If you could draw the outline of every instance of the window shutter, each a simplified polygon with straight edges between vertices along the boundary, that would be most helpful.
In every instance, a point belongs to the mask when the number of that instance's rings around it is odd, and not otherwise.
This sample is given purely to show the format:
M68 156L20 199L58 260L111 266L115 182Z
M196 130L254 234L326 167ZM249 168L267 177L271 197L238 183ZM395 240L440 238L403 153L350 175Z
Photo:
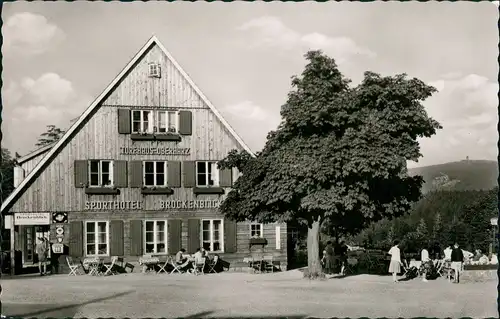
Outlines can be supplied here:
M196 253L196 249L200 248L201 244L200 239L200 220L198 219L188 219L188 247L187 249L189 254Z
M131 188L141 188L143 185L143 170L142 161L130 161L129 164L130 185Z
M219 186L222 187L232 187L232 169L223 169L219 170Z
M127 165L127 161L115 160L113 163L113 172L114 186L118 187L119 188L126 188L128 183Z
M70 223L69 246L69 255L73 257L82 257L83 255L84 250L83 243L83 238L84 234L83 223L82 221L72 221Z
M133 256L142 256L143 252L143 221L141 220L131 220L130 223L130 255Z
M123 226L123 221L121 220L111 220L110 223L110 252L111 256L123 256L124 254L124 244L123 237L124 239Z
M75 160L74 163L74 177L75 187L78 188L85 188L88 183L88 161L86 160Z
M184 187L188 188L192 188L196 186L196 162L192 161L185 161L183 163L184 183Z
M121 134L130 134L131 132L131 114L130 110L126 109L118 109L118 133Z
M179 111L179 131L178 129L179 134L184 135L192 135L192 112L190 111Z
M167 185L170 187L181 187L181 163L178 161L169 161L167 164Z
M224 252L229 253L235 253L237 250L237 224L236 222L231 220L225 219L224 222L224 242L225 246L224 248Z
M168 253L172 255L177 253L182 247L181 246L182 240L181 236L182 224L182 220L168 220Z

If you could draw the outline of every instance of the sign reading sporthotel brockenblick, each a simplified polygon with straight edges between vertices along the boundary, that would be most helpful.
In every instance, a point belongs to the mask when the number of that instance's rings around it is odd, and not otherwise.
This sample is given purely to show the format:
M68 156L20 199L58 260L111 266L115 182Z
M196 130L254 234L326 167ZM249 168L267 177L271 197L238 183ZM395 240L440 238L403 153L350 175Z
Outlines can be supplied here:
M173 200L163 201L163 200L158 202L157 206L153 209L158 210L172 210L176 209L180 210L191 209L218 209L223 201L217 200ZM85 210L140 210L144 208L142 202L138 201L89 201L85 203Z
M212 209L219 208L222 202L218 200L183 200L185 201L179 200L171 200L167 201L160 201L159 210L178 209Z
M120 154L123 155L186 155L190 155L190 148L177 148L155 147L120 147Z
M142 209L142 202L138 201L86 201L85 204L85 210L133 210Z

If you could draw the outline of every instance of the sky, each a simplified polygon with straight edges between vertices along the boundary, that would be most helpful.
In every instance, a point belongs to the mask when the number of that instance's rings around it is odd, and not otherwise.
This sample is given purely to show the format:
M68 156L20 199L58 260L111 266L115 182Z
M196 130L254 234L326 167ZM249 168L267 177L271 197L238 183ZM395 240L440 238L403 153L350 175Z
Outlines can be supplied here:
M257 151L263 147L268 132L276 128L280 121L280 108L285 102L291 87L291 77L301 73L305 64L304 53L311 49L320 49L336 60L342 73L356 84L362 80L364 71L373 71L385 76L406 73L436 87L440 91L424 102L428 114L442 124L443 128L434 137L420 140L423 157L416 163L410 162L409 167L430 165L466 159L497 159L498 88L498 7L492 3L452 2L388 2L358 3L354 2L298 3L270 2L197 3L185 2L12 2L3 4L3 72L2 101L3 105L2 146L22 155L34 150L36 141L48 124L68 129L71 120L79 116L106 87L153 34L159 39L252 150Z

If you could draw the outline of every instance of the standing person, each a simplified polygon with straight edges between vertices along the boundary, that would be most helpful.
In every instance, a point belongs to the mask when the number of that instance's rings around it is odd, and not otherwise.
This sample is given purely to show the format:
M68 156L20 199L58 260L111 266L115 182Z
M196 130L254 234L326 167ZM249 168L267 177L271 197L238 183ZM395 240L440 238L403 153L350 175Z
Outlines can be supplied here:
M464 260L464 256L463 252L459 247L458 243L455 243L452 251L451 258L451 266L455 273L454 278L454 283L459 283L459 281L460 273L462 269L462 265Z
M334 251L333 246L331 241L327 241L327 245L325 249L325 273L328 274L332 274L334 269Z
M46 275L46 271L47 269L46 265L47 255L47 250L44 238L41 237L37 239L38 242L35 247L35 253L37 254L39 266L40 276L42 276ZM43 272L42 270L43 267Z
M348 248L344 241L341 241L340 244L340 249L339 256L340 254L341 271L341 275L344 276L345 274L345 268L346 268Z
M400 241L396 240L395 239L393 247L389 250L388 255L389 253L391 255L391 259L389 267L389 273L392 273L393 280L394 284L398 282L397 278L397 274L400 272L401 268L401 255L400 250L398 246Z
M444 251L444 260L447 261L451 261L452 249L451 245L452 244L448 245L446 249Z
M425 248L423 248L421 252L421 260L422 278L423 282L427 282L427 278L426 278L430 260L429 253L427 249Z

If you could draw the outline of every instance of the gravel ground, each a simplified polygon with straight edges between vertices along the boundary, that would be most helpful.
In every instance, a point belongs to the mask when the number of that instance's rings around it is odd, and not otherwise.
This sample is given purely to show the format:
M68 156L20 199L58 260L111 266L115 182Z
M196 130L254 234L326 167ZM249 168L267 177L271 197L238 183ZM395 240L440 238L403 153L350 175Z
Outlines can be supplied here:
M100 277L56 275L45 277L17 278L2 281L3 291L2 295L3 313L10 316L35 317L128 317L132 318L157 317L189 317L193 318L206 317L266 317L285 316L293 318L301 318L310 316L323 317L470 317L497 317L497 282L452 284L442 280L430 281L426 283L416 280L393 284L390 277L363 275L319 281L304 280L299 270L273 274L255 274L225 273L200 276L180 275L131 274L105 277Z

